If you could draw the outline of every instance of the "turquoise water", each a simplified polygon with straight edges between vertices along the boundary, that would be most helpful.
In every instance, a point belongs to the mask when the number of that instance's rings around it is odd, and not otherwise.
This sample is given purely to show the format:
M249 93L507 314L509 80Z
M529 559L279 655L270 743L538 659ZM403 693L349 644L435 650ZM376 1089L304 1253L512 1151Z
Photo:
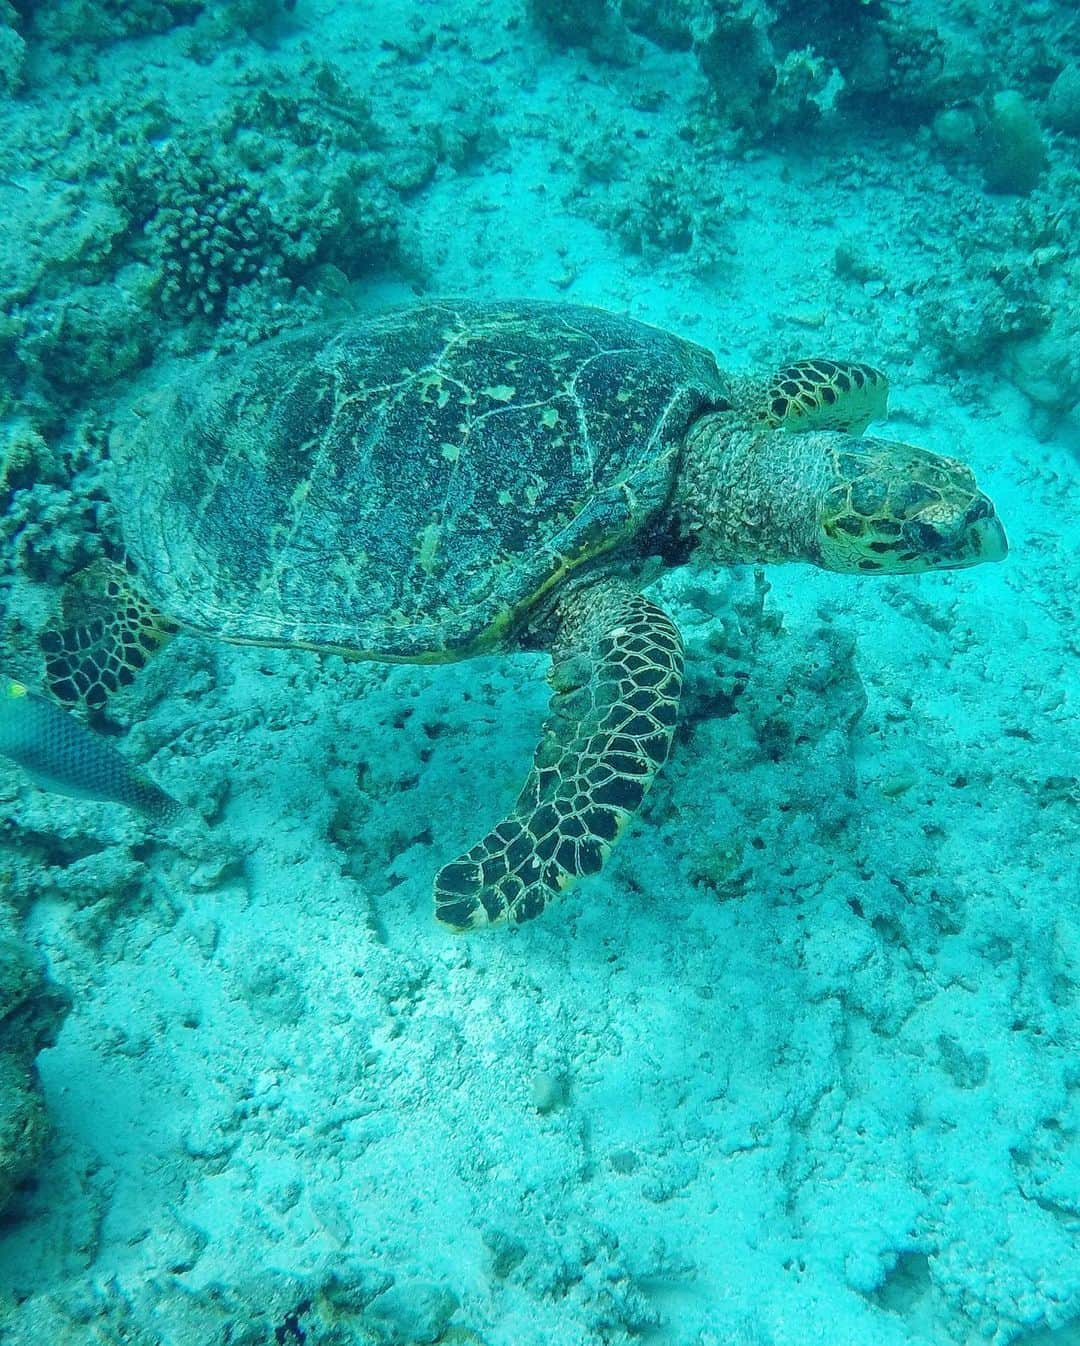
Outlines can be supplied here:
M141 469L154 490L171 459L169 392L186 379L208 387L247 348L318 321L344 325L437 296L595 305L707 347L727 374L765 373L804 355L864 360L889 373L890 418L870 431L970 463L1010 535L1004 563L920 574L848 575L797 564L673 567L647 589L683 632L687 678L668 764L607 863L528 924L454 936L432 917L432 878L513 807L546 711L544 650L425 667L176 636L90 720L93 732L188 809L171 827L115 803L65 798L62 761L39 789L16 761L0 761L0 1344L583 1346L643 1342L674 1346L1076 1346L1080 1341L1080 928L1077 777L1080 31L1065 5L892 4L466 0L425 3L0 2L0 492L0 672L37 691L47 686L41 639L86 568L118 554L139 481L120 471L127 424L155 426Z

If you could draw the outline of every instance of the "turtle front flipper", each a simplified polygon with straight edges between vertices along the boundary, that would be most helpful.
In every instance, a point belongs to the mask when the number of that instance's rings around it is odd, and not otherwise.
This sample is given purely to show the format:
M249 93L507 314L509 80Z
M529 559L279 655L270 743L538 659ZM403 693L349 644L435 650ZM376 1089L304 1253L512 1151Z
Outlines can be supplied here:
M119 687L128 685L153 653L176 632L177 627L142 596L122 564L98 559L72 577L62 595L59 625L44 632L41 637L47 686L55 698L64 705L99 709Z
M769 427L796 432L816 430L835 430L857 435L862 433L870 422L883 419L887 416L888 380L882 372L867 364L826 358L810 358L789 363L766 378L735 381L736 404Z
M435 880L436 916L458 931L505 921L520 923L539 915L553 898L566 891L578 878L599 871L612 847L666 759L677 718L682 679L682 643L676 626L660 608L622 583L613 580L570 592L560 603L551 674L552 698L531 771L511 814L465 854L441 869Z

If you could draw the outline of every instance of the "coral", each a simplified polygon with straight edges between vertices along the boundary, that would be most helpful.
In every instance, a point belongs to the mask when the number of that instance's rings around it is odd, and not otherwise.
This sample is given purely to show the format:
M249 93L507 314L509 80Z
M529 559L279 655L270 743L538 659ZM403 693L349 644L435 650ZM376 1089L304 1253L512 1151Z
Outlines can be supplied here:
M103 477L104 470L100 443L93 438L77 438L60 448L24 421L15 423L3 430L0 448L0 544L5 562L0 575L16 573L49 584L57 584L73 571L101 555L109 537L115 535ZM14 638L7 630L4 637L10 646Z
M17 353L22 323L14 314L0 312L0 418L6 417L13 408L15 401L15 386L18 368Z
M32 34L56 46L80 42L104 44L118 39L167 32L181 25L196 25L204 30L202 35L210 42L236 32L246 32L273 20L290 7L286 0L230 0L226 3L211 3L207 0L44 0L33 7Z
M430 179L440 159L465 169L495 144L489 123L475 111L413 144L407 136L392 142L374 117L370 100L337 66L310 58L296 70L267 65L237 78L225 103L199 124L183 118L161 96L134 83L81 97L48 133L38 129L25 144L13 139L0 169L0 188L8 225L0 243L0 417L17 412L47 434L161 354L187 354L211 342L222 351L262 339L299 322L317 320L341 297L349 281L387 268L415 272L402 245L402 213L396 192L414 191ZM200 32L212 22L241 23L288 12L277 0L251 0L246 5L198 6ZM19 6L28 42L46 45L50 24L84 11L75 4ZM49 191L30 190L21 162L48 164ZM164 23L176 8L132 6L128 18ZM9 9L0 8L0 35L16 33ZM37 52L33 69L44 70L55 56ZM105 6L101 15L115 20L118 7Z
M971 40L971 20L961 11L915 5L893 6L878 0L779 0L767 6L751 0L665 0L659 5L623 0L620 12L627 29L671 50L692 50L709 85L716 114L745 138L781 131L804 132L833 105L856 104L862 119L889 125L921 125L940 112L980 100L990 79L1007 71L1029 98L1045 94L1045 68L1061 64L1041 26L1021 9L979 22L978 41ZM579 35L597 16L564 5L544 6L560 32ZM1068 118L1078 95L1070 92L1077 80L1067 67L1053 99L1054 116Z
M1064 302L1054 308L1053 322L1046 331L1017 343L1010 349L1007 368L1013 381L1034 403L1056 417L1064 416L1080 403L1080 317L1075 308Z
M21 1062L9 1054L0 1052L0 1213L8 1206L19 1183L24 1180L37 1161L44 1147L47 1130L44 1104L38 1087ZM0 998L0 1013L3 1009L3 999Z
M1035 278L1019 269L999 267L982 272L973 268L944 290L937 282L926 286L926 298L919 308L919 316L927 338L949 364L968 368L988 363L1011 342L1032 336L1043 329L1049 321L1048 307Z
M386 138L374 117L370 100L352 87L343 71L327 61L309 60L296 72L270 66L252 92L240 95L225 108L213 131L221 144L236 143L239 160L254 168L258 163L273 164L283 156L266 152L268 143L281 146L282 141L300 151L318 150L323 159L331 153L345 151L355 155L372 154L380 149ZM315 160L308 156L309 166L315 166Z
M79 1346L87 1340L88 1325L108 1339L144 1346L164 1340L171 1346L262 1346L269 1342L307 1342L321 1346L413 1346L440 1341L479 1341L472 1332L448 1326L458 1300L447 1288L420 1281L396 1281L393 1275L345 1255L328 1257L319 1268L309 1273L267 1272L235 1286L214 1282L198 1290L173 1278L152 1278L130 1289L113 1277L96 1288L78 1282L47 1296L33 1297L0 1318L0 1329L11 1346L36 1346L46 1340L56 1346Z
M1074 63L1065 67L1058 75L1051 86L1046 98L1046 116L1050 125L1056 129L1071 135L1080 135L1080 63Z
M733 125L750 127L766 116L769 96L776 83L776 58L769 38L764 13L751 3L718 5L714 10L706 10L695 32L695 42L699 63L726 117Z
M694 241L693 194L686 192L677 170L659 168L644 177L640 190L632 196L624 208L616 211L613 223L625 245L631 250L647 257L655 252L688 252Z
M112 509L102 482L106 468L100 438L87 435L62 436L40 430L24 417L0 425L0 641L5 651L5 671L36 685L42 676L39 634L53 616L56 592L66 577L103 554L116 540ZM22 894L28 900L40 895L43 873L35 864L6 877L5 899L18 905Z
M988 191L1005 194L1028 195L1037 184L1046 166L1047 154L1043 137L1033 112L1021 93L1015 90L1007 90L994 95L988 114L987 154L984 163L984 177Z
M949 152L967 159L974 159L979 151L980 141L985 129L984 118L980 116L977 109L971 106L943 108L933 119L933 131L941 146Z
M633 49L617 3L607 0L529 0L528 9L533 20L550 41L562 48L577 46L584 47L590 55L599 59L625 64L633 60Z
M395 1284L378 1295L368 1307L368 1315L390 1346L420 1346L424 1343L435 1343L442 1339L459 1302L456 1296L443 1286L419 1281L403 1281Z
M776 73L776 83L769 103L768 124L775 129L804 132L818 120L831 101L831 70L827 63L814 52L812 47L789 52L778 67Z
M8 1205L15 1190L41 1155L47 1132L44 1108L33 1064L37 1053L53 1043L70 1006L70 996L49 980L40 961L14 933L7 912L0 912L0 1211Z
M927 113L945 101L940 82L947 63L945 40L936 27L920 22L917 16L908 12L881 12L865 8L860 41L853 54L854 60L839 58L839 68L851 82L850 95L869 114L895 122L897 118L916 123L925 121ZM842 26L833 30L838 41L843 41L844 30Z
M703 275L713 272L724 254L728 208L714 174L705 174L692 158L643 154L629 142L615 139L606 142L599 136L586 140L582 166L587 178L579 193L581 214L614 233L627 251L651 260L658 256L682 255L688 270Z
M222 350L268 336L295 322L317 319L350 279L407 262L401 246L401 209L383 171L390 153L398 190L412 191L429 179L439 157L465 165L491 145L491 132L479 116L442 147L434 130L423 146L391 145L373 117L370 101L326 61L311 60L288 75L272 66L236 83L233 97L207 122L195 128L180 123L161 98L132 89L91 96L33 150L49 167L50 182L66 184L41 195L26 188L15 161L0 170L9 227L0 243L0 416L19 410L47 432L146 365L155 353L189 351L212 339ZM25 25L31 32L61 11L45 5Z
M753 136L783 130L805 132L835 100L857 101L868 117L922 121L926 110L958 96L968 44L949 44L945 35L907 10L897 13L877 0L810 0L780 0L768 7L745 0L668 0L659 6L624 0L622 15L630 29L671 50L693 49L712 91L714 105L725 123ZM977 92L979 85L968 80L969 92Z
M72 286L64 299L39 303L25 321L17 356L33 387L46 390L49 396L84 401L100 393L111 382L135 371L149 361L153 346L153 331L148 315L133 296L113 283L93 286Z
M1050 325L1055 308L1056 270L1068 254L1075 225L1068 211L1050 212L1046 200L1036 199L1008 207L975 191L970 196L970 221L955 241L953 260L941 258L939 266L948 268L950 283L943 286L935 275L912 282L924 347L935 347L947 368L990 366L1015 346L1039 335ZM1062 177L1059 187L1071 196L1069 180Z
M369 99L354 88L337 66L314 60L303 65L300 75L277 81L288 93L266 85L234 101L223 115L218 133L221 143L235 142L234 157L264 184L264 195L281 229L284 271L299 283L310 266L330 263L352 278L397 257L400 223L399 211L381 173L388 137L375 120ZM430 162L419 178L431 171Z
M281 217L288 239L283 252L287 274L299 279L311 266L334 264L348 279L361 275L392 259L397 253L400 217L390 194L363 165L345 165L328 174L297 173L290 184L290 199L282 206Z
M631 29L663 48L670 50L689 50L693 44L692 31L695 19L701 8L697 0L659 0L659 4L651 0L622 0L622 16Z
M80 0L47 0L33 7L33 34L55 44L78 42L107 42L119 38L167 31L181 23L192 22L204 8L204 0Z
M528 0L528 10L535 23L555 42L563 46L577 45L588 46L592 40L603 28L608 20L609 7L607 0Z
M108 185L111 202L127 222L123 252L150 268L160 311L177 319L217 319L219 336L226 345L234 341L228 320L238 316L245 331L251 328L249 293L266 312L287 311L282 302L299 286L310 285L316 268L335 267L347 280L398 258L400 212L380 173L382 136L366 99L353 93L333 67L312 61L305 68L299 92L282 93L265 84L231 101L215 123L163 153L148 146L135 147Z
M43 963L29 947L14 935L7 913L0 912L0 1054L13 1058L27 1066L40 1051L54 1043L60 1027L70 1007L70 996L47 977Z
M13 25L14 13L9 6L1 6L0 11L0 96L9 95L17 91L22 83L26 45L24 40Z
M275 277L281 266L281 233L253 186L235 174L228 174L206 160L182 152L170 157L155 207L145 227L160 258L162 278L159 300L166 312L208 317L219 313L234 290L255 279Z

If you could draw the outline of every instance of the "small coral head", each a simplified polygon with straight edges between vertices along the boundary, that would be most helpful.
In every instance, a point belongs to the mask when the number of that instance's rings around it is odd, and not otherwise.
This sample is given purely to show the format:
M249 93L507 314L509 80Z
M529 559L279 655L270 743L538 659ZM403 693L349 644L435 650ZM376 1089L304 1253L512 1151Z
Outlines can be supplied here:
M959 461L905 444L870 438L844 439L831 452L832 472L820 509L817 563L827 569L852 573L918 573L931 570L963 568L1004 559L1009 548L1004 530L990 499L977 486L972 471Z

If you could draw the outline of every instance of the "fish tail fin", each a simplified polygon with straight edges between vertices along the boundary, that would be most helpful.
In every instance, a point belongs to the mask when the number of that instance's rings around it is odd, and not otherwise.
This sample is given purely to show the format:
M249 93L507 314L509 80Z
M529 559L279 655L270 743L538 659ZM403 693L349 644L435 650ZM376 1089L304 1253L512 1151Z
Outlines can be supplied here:
M73 575L62 594L59 623L42 634L41 643L45 659L46 686L62 705L100 709L117 689L130 684L147 661L179 629L142 595L123 564L101 558Z
M139 797L135 804L148 820L159 826L167 827L178 821L188 813L186 807L161 788L144 772L139 772Z

